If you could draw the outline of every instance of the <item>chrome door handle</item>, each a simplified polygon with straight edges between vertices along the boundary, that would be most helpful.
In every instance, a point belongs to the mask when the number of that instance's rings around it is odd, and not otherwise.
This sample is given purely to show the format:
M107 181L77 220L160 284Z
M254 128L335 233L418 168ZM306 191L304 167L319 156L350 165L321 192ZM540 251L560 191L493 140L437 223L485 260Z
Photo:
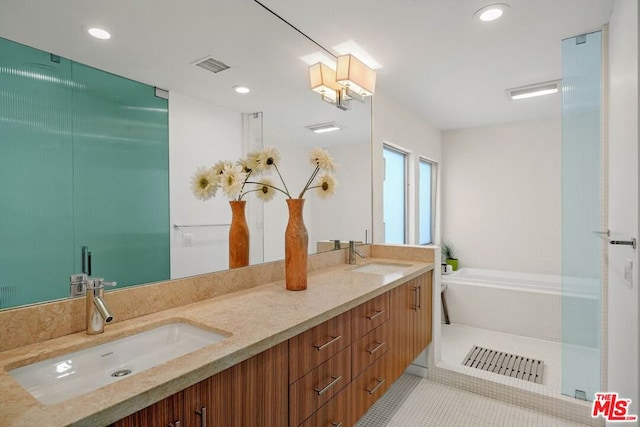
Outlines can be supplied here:
M617 245L625 245L632 246L633 249L636 249L637 243L636 245L636 240L635 238L631 238L631 240L627 241L617 240L613 240L609 241L610 244Z

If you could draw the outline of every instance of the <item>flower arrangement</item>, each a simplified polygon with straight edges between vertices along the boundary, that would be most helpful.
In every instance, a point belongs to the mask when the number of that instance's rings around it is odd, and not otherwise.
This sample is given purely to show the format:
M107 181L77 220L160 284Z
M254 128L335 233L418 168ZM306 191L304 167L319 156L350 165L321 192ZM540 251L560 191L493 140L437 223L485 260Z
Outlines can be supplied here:
M277 149L272 147L266 147L261 150L249 153L234 164L228 161L219 161L212 168L199 167L191 179L191 188L195 197L202 200L207 200L216 195L219 190L231 200L241 201L246 194L254 192L262 201L270 201L279 192L291 199L293 198L279 170L280 155ZM338 183L332 173L336 168L336 164L327 151L321 148L314 148L310 153L310 162L315 168L297 198L303 198L306 192L312 189L317 189L318 196L329 197L333 194ZM281 185L276 185L271 178L263 176L269 174L273 171L276 171Z

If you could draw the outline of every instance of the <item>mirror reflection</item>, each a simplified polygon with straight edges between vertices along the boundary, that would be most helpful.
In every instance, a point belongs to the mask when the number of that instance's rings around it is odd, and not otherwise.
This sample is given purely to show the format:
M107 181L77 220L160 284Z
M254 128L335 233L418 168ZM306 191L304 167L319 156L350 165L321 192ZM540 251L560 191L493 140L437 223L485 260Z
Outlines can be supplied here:
M94 275L117 281L123 286L189 276L228 268L228 233L231 214L227 199L219 196L203 203L191 193L190 181L198 166L211 166L218 160L236 160L249 151L273 145L281 152L281 172L288 185L300 190L312 170L307 153L317 145L328 150L339 166L336 175L339 185L333 198L306 197L305 214L311 253L332 239L364 241L371 230L371 166L370 153L371 99L355 104L346 112L322 101L309 87L308 56L327 53L252 1L208 2L188 11L176 4L138 2L117 7L105 2L87 4L66 0L49 5L30 0L4 2L0 7L0 37L40 50L47 61L21 61L40 71L28 75L33 80L50 74L51 59L77 64L78 69L99 70L110 83L110 76L124 76L126 84L106 83L99 98L108 104L110 95L124 106L122 119L130 121L128 126L86 121L86 129L74 128L78 135L86 137L87 129L114 128L122 141L134 138L134 133L141 130L149 141L163 138L147 135L162 128L151 119L166 112L167 143L152 154L130 153L127 145L120 146L130 174L110 174L106 156L98 151L80 161L66 160L68 167L51 162L45 148L37 153L49 167L30 179L13 168L3 168L1 196L10 203L10 194L28 194L30 186L46 185L50 198L60 205L81 205L81 193L91 193L103 203L87 203L79 217L92 219L101 226L112 223L118 231L100 233L110 248L103 250L102 242L88 244L80 232L73 232L73 215L51 215L52 204L42 199L36 208L12 214L23 217L23 223L1 222L4 237L14 228L14 240L3 239L0 281L0 308L61 298L69 294L69 275L80 272L90 250ZM246 211L251 235L250 263L266 262L283 258L287 208L281 196L265 204L249 194ZM103 183L114 193L127 193L144 169L155 171L141 191L132 191L127 206L111 204ZM131 88L139 84L168 90L168 100L152 96L152 104L140 104L142 98ZM92 39L85 30L99 19L113 33L110 40ZM111 252L112 258L132 271L132 279L121 280L115 268L105 267L103 251ZM82 165L90 188L73 191L73 163ZM230 68L215 73L194 64L206 58L216 59ZM51 147L59 133L46 123L39 127L45 147ZM46 108L59 114L61 105L73 110L73 103L56 92L50 96L57 101ZM336 123L341 129L330 133L313 133L310 125ZM159 182L168 187L164 201L148 200ZM144 206L152 211L132 221L132 205ZM157 155L169 164L166 170L145 163ZM46 174L55 172L71 177L66 184ZM12 164L18 155L11 151L0 156ZM37 293L18 285L20 281L38 286ZM241 85L250 88L250 93L239 94L232 88ZM66 263L55 260L61 252L69 254ZM81 226L85 233L96 231L96 225ZM43 227L29 221L48 217ZM28 105L20 118L28 122ZM37 270L43 263L52 267L47 271ZM9 103L11 98L4 89L1 96ZM165 251L154 252L158 240ZM148 231L157 222L161 231ZM159 274L147 274L148 269L159 269ZM124 230L135 236L124 240ZM89 246L83 257L82 246ZM75 109L88 114L85 107Z

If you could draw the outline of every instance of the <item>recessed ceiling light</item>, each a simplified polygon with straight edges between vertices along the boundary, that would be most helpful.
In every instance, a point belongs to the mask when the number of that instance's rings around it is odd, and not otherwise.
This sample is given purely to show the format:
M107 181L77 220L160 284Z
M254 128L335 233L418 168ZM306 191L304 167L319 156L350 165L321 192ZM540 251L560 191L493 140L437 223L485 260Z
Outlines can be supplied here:
M331 122L332 123L326 123L307 126L305 127L315 133L324 133L329 132L336 131L341 129L341 127L335 123Z
M94 37L103 40L107 40L111 38L111 36L109 32L103 29L97 28L91 28L87 30L89 34Z
M507 94L512 100L516 100L529 98L552 94L559 92L560 80L554 81L541 83L509 89L506 90Z
M506 4L493 4L484 7L478 10L474 13L474 17L475 17L481 21L486 22L494 21L502 17L506 13L510 6Z
M249 88L245 86L244 86L239 85L231 87L238 93L241 94L246 94L250 92L250 90Z

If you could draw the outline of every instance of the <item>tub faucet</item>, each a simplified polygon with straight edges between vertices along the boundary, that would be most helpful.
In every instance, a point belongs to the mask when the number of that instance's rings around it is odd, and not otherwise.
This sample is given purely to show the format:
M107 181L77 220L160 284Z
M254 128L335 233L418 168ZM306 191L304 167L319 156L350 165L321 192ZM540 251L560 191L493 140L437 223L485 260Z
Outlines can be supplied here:
M354 241L349 241L348 262L350 264L356 264L356 254L359 256L364 259L365 255L359 251L356 247L356 242Z

